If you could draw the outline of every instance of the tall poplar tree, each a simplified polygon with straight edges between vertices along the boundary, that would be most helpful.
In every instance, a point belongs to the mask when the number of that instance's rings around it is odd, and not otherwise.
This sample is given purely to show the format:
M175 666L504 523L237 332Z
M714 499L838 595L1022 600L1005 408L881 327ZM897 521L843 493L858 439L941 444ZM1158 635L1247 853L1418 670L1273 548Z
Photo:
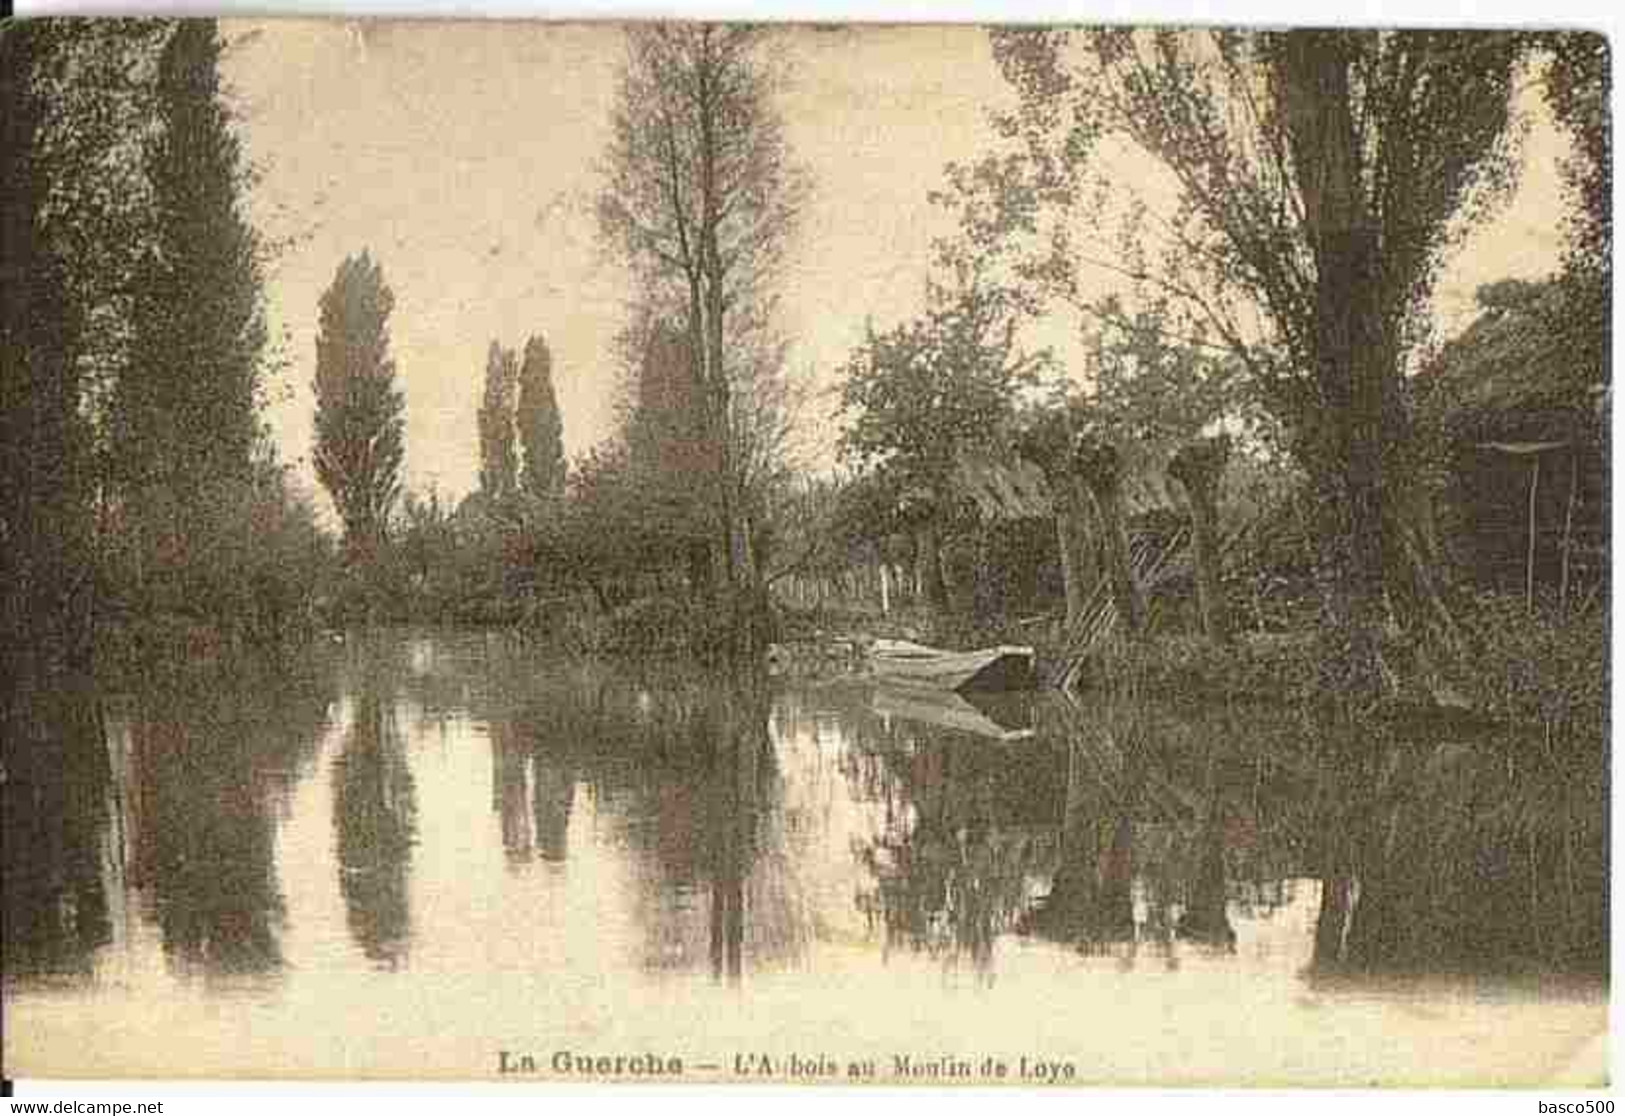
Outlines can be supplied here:
M263 308L262 245L243 211L248 172L222 92L219 65L222 43L213 19L174 22L158 57L153 100L154 126L145 132L141 161L148 184L147 229L136 252L128 302L130 347L113 380L107 416L106 476L114 510L110 540L127 560L117 566L132 601L140 607L227 616L239 613L244 520L240 515L263 443L258 415L267 336Z
M765 46L763 28L740 25L655 23L628 32L626 59L614 108L599 207L601 236L625 256L653 303L679 310L703 403L705 440L713 449L716 467L705 488L714 511L713 564L724 592L734 655L745 660L759 651L764 600L751 552L745 457L736 440L736 414L748 393L739 391L741 340L770 306L770 287L799 215L805 185L791 158L775 96L782 78Z
M332 498L344 525L346 557L352 564L372 559L383 541L390 511L400 491L400 469L404 454L404 398L396 385L395 364L389 353L388 320L395 301L379 264L365 251L344 261L321 299L315 389L317 400L314 459L317 476Z
M480 489L485 496L494 501L505 500L516 493L518 484L517 448L515 442L515 412L518 371L516 354L493 340L488 350L482 405L477 416L480 446Z
M150 122L151 62L162 23L40 19L0 24L0 248L0 679L18 683L35 668L88 667L95 624L97 447L92 405L122 354L120 297L128 282L130 250L145 234L139 153L132 141ZM0 726L8 740L24 740L30 730Z
M137 500L142 489L160 488L166 498L186 504L203 491L206 480L248 478L259 430L256 408L264 369L265 328L260 240L242 212L247 169L220 93L219 63L222 45L214 20L178 21L160 56L157 86L158 125L147 145L145 161L152 191L153 231L137 264L132 305L132 353L113 397L113 472L125 481L126 495Z
M539 498L554 498L562 495L567 477L562 438L562 420L552 379L550 352L542 336L536 335L527 340L521 369L516 420L523 456L521 487L526 493Z

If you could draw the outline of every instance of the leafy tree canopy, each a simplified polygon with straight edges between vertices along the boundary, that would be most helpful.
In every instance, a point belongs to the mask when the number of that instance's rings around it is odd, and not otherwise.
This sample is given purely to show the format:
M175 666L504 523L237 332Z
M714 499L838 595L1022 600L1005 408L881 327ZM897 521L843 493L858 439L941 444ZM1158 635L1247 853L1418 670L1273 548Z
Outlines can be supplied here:
M562 437L563 425L553 381L551 353L542 336L536 335L527 340L520 369L516 421L523 455L521 479L522 490L537 498L555 498L563 495L567 474Z
M896 475L939 501L949 496L944 488L962 448L993 443L1006 434L1020 392L1037 386L1040 371L1048 366L1047 352L1026 353L1017 345L1017 321L973 286L951 294L936 288L932 307L920 317L882 332L870 327L866 339L841 369L840 401L846 424L841 443L842 454L863 469L884 464Z
M395 365L389 354L388 321L395 300L379 265L364 251L343 261L321 299L315 386L317 402L314 459L317 475L337 506L351 550L370 548L381 540L400 487L399 474L404 455L404 397L396 386Z

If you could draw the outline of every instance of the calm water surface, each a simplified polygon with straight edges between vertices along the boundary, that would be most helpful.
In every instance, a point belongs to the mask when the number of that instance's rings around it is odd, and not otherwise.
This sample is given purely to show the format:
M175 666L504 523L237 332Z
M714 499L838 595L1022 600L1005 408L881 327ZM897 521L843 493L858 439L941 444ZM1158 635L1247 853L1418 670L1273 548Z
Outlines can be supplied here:
M1290 762L1305 728L1278 712L1160 707L1157 703L1082 709L1052 698L985 708L849 683L753 685L552 660L493 636L395 632L350 637L292 668L243 663L172 675L76 704L65 781L8 773L5 1042L9 1074L497 1077L503 1050L549 1068L556 1054L680 1056L699 1081L789 1058L873 1063L877 1082L1003 1059L1012 1081L1037 1062L1084 1083L1513 1083L1604 1078L1605 987L1532 963L1476 972L1458 956L1550 956L1554 945L1501 891L1542 908L1574 898L1538 890L1565 854L1490 849L1394 880L1367 875L1347 886L1372 912L1362 933L1380 946L1436 961L1382 977L1334 976L1315 963L1330 796L1313 771ZM1413 853L1396 832L1389 851L1414 867L1448 841L1423 832Z

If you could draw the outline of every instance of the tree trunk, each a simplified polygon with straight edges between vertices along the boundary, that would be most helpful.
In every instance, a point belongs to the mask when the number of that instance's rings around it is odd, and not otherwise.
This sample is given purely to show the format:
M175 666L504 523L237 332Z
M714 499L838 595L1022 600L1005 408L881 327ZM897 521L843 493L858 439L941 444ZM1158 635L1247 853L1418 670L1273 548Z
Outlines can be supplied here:
M701 134L701 223L699 231L699 262L702 278L705 378L710 389L720 485L720 533L725 546L727 575L724 583L732 632L730 643L736 660L752 661L761 649L765 609L750 557L742 506L742 471L736 458L731 408L731 391L725 359L725 282L727 274L719 242L723 205L717 170L720 136L726 125L717 118L723 95L714 85L711 70L702 66L698 72L699 123Z
M1133 637L1144 631L1146 611L1143 597L1133 573L1122 498L1120 457L1113 447L1103 442L1081 442L1073 452L1074 466L1087 485L1096 507L1103 540L1103 555L1116 609L1126 631Z
M1314 345L1319 414L1312 440L1320 511L1321 577L1330 646L1324 666L1327 685L1357 703L1373 701L1381 694L1380 634L1385 616L1384 457L1389 442L1402 443L1404 422L1397 393L1397 346L1383 314L1381 238L1364 198L1359 137L1356 130L1346 41L1340 32L1295 32L1286 36L1279 69L1293 160L1298 170L1316 272Z
M1066 603L1066 623L1069 628L1081 618L1100 576L1098 549L1092 536L1090 517L1094 510L1093 501L1073 460L1074 436L1065 417L1060 416L1026 431L1017 441L1018 452L1040 469L1049 488L1056 529Z
M1221 436L1190 443L1177 451L1167 471L1185 489L1190 507L1192 522L1198 607L1203 634L1218 643L1229 642L1230 628L1220 585L1220 562L1218 532L1218 491L1230 450L1229 437Z
M1089 518L1091 511L1089 494L1083 490L1081 479L1063 472L1050 482L1055 512L1057 538L1062 569L1066 603L1066 622L1069 627L1081 617L1100 575L1095 544L1091 534Z
M930 608L944 612L948 607L947 587L942 570L939 533L934 519L927 518L918 528L917 545L918 578L921 592Z
M992 546L992 532L994 527L984 522L977 529L972 589L972 614L980 622L991 622L1005 613L1007 606L1008 589L1004 571L993 561Z

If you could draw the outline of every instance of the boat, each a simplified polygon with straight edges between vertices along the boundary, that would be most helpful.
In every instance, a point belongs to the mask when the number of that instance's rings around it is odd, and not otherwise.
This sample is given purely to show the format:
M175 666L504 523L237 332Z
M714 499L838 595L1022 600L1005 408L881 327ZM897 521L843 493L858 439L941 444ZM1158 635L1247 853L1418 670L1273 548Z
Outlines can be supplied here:
M1033 647L1007 645L970 651L948 651L902 640L876 639L868 650L868 661L874 677L879 680L959 692L1032 689L1035 683Z
M990 695L987 691L971 691L967 694L904 685L894 686L883 682L875 686L871 708L880 715L975 735L1005 743L1031 739L1036 735L1031 723L1031 709L1012 704L1029 700L1011 695Z

